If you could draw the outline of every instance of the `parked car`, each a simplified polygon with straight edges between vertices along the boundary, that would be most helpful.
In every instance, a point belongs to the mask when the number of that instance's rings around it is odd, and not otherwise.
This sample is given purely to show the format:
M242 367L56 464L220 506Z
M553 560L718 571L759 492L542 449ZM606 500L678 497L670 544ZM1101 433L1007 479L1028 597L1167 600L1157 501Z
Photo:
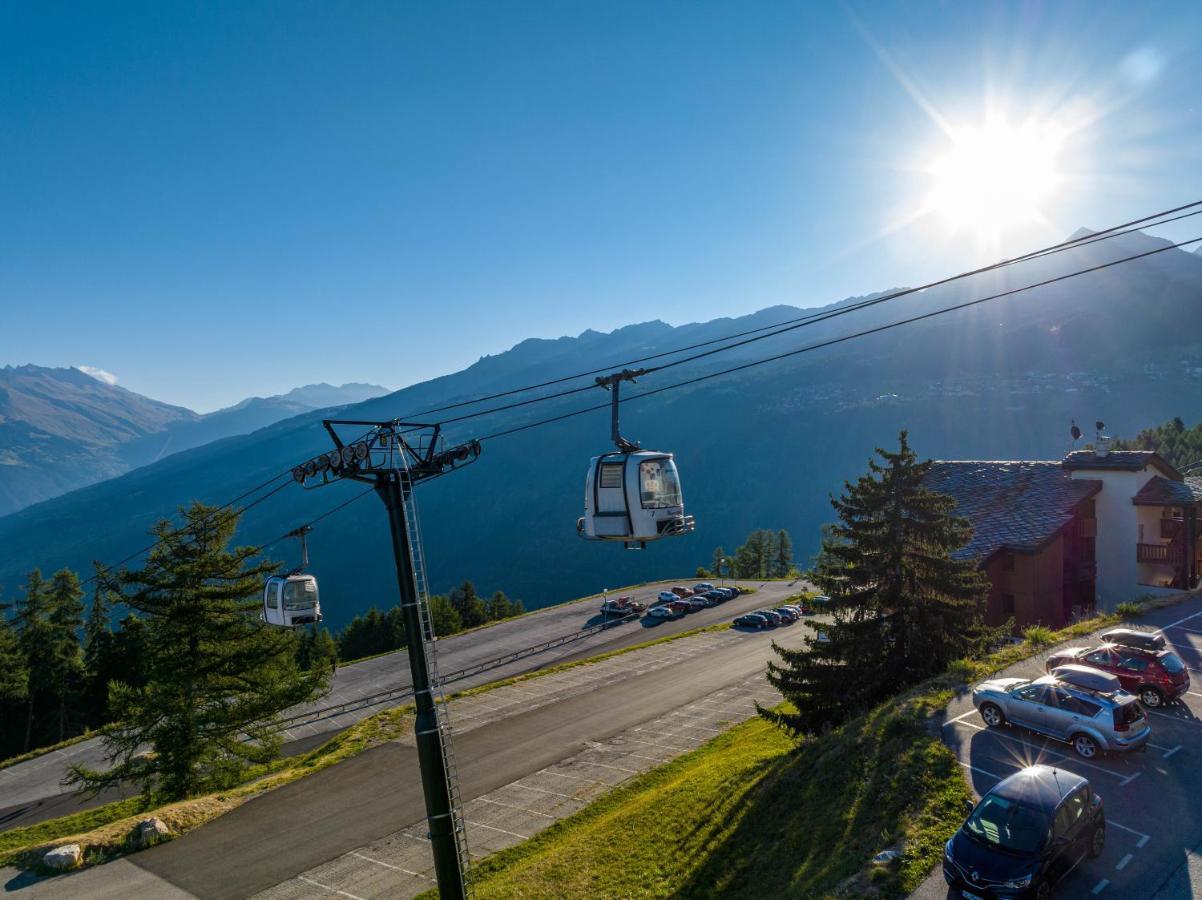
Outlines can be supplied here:
M665 590L658 593L657 598L660 602L668 603L680 599L677 595L670 591Z
M694 591L688 588L681 586L674 586L669 590L678 597L682 598L687 598L693 595Z
M712 600L716 603L722 603L729 599L729 595L723 591L717 589L703 593L703 596Z
M1046 675L1034 681L1021 678L1002 678L985 681L973 689L972 701L988 728L1000 728L1011 723L1070 744L1080 757L1090 759L1102 752L1143 749L1151 736L1151 728L1146 715L1134 696L1123 690L1117 677L1081 666L1069 665L1057 668L1054 675Z
M729 599L737 598L741 593L737 587L723 587L715 590L717 590L725 595Z
M703 602L706 607L717 607L722 600L709 591L709 593L699 594L695 594L691 599L699 600Z
M831 598L826 595L816 595L810 600L813 604L820 608L824 607L831 602Z
M664 604L673 611L677 615L684 615L692 611L692 608L689 601L684 599L677 598Z
M753 628L759 630L771 626L767 618L756 613L750 613L738 617L734 620L733 624L738 627Z
M677 617L677 613L672 610L668 604L651 607L647 612L647 617L655 619L672 619Z
M800 614L786 607L780 607L773 610L781 616L784 624L791 624L800 618Z
M612 598L604 602L600 608L603 615L617 615L622 616L640 613L645 609L645 605L635 600L629 595L616 598Z
M1152 652L1158 652L1166 649L1166 641L1162 634L1128 628L1116 628L1102 634L1102 640L1107 643L1140 649Z
M1175 652L1166 649L1147 650L1110 643L1091 648L1086 647L1068 648L1050 656L1046 664L1047 671L1069 664L1088 666L1116 676L1124 689L1136 695L1146 708L1159 708L1188 692L1191 683L1185 664Z
M708 604L704 597L700 596L694 595L687 598L682 598L682 601L688 604L690 611L699 611L707 608Z
M969 811L966 821L946 844L942 871L946 882L966 897L1016 897L1045 899L1084 859L1100 857L1105 845L1106 827L1103 801L1085 778L1074 773L1044 765L1031 765L1000 781L975 805L966 800Z
M759 615L766 617L771 625L776 626L783 624L783 618L780 613L773 610L765 609L755 611Z
M703 593L714 590L714 585L707 582L695 584L692 590L696 593Z

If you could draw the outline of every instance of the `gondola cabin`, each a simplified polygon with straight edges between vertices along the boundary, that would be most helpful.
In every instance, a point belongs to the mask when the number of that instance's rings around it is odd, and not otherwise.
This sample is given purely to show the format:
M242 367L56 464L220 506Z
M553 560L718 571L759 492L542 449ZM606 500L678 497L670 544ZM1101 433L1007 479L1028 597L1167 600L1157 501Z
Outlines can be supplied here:
M271 625L289 627L318 623L322 621L317 579L313 575L301 574L285 575L268 578L264 588L263 605L263 620Z
M578 522L577 528L581 537L590 540L621 541L634 550L640 548L647 542L691 532L695 526L693 517L685 515L678 472L671 453L648 450L610 452L593 458L590 462L586 479L585 514Z

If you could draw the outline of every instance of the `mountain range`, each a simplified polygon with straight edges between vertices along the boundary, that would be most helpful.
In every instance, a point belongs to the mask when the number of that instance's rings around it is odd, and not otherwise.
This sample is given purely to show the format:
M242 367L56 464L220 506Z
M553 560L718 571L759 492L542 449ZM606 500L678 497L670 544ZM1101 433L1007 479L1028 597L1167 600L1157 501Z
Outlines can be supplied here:
M231 407L205 414L153 400L73 368L53 368L25 365L0 367L0 515L121 474L174 453L234 435L244 434L285 418L316 409L359 402L388 392L386 388L366 384L308 385L278 396L249 398Z
M697 517L696 533L655 543L638 552L581 541L575 533L588 458L610 448L607 410L567 415L606 402L589 374L533 393L537 396L579 386L585 391L444 426L449 442L483 437L483 454L475 464L417 490L431 587L438 592L465 578L524 600L528 608L708 564L716 544L732 550L754 527L788 528L802 563L817 547L822 523L833 518L828 497L862 472L875 447L893 445L904 427L919 455L939 458L1056 459L1070 449L1069 423L1104 420L1119 438L1177 415L1193 421L1202 407L1202 257L1177 249L857 338L844 337L1166 246L1167 242L1135 232L908 295L644 376L623 392L622 431L645 446L676 452L687 509ZM220 503L330 446L319 412L304 412L246 434L179 452L136 470L0 518L0 585L10 597L28 570L117 559L144 545L151 524L194 498ZM431 408L663 354L638 365L659 366L680 360L679 348L848 306L845 301L822 308L776 306L742 317L674 327L658 321L555 339L530 339L455 373L343 408L342 418L434 420L529 398L529 394L425 416ZM336 627L369 606L393 604L396 591L385 513L377 499L366 496L320 522L310 537L311 570L319 577L328 624ZM238 539L251 545L268 541L353 497L362 486L342 483L311 491L291 483L245 514ZM268 550L271 558L295 566L298 551L285 541ZM500 436L489 435L559 416L559 421ZM724 369L746 365L741 371L706 379Z

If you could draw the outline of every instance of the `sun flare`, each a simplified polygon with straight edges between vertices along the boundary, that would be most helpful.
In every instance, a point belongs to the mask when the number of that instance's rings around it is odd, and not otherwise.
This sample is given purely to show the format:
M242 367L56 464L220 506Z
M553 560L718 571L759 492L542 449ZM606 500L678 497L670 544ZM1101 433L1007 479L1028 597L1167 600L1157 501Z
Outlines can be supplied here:
M971 229L982 235L998 236L1004 230L1044 220L1045 208L1055 197L1061 183L1057 165L1064 138L1063 132L1046 124L1030 122L1014 126L1001 117L991 117L981 126L952 129L949 135L949 147L929 166L933 184L927 207L937 214L953 229Z

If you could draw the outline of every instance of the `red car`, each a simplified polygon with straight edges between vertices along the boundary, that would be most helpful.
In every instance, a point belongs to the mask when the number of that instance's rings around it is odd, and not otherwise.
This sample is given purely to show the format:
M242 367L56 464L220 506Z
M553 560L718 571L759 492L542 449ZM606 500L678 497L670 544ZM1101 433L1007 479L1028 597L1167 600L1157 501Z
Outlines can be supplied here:
M674 613L682 615L689 613L693 608L688 600L679 599L665 604Z
M692 596L694 592L686 587L680 586L675 586L669 589L674 594L683 599Z
M1146 650L1114 644L1104 644L1094 648L1068 648L1055 654L1048 659L1045 668L1049 673L1056 667L1067 664L1085 665L1117 676L1123 688L1136 695L1145 707L1158 708L1176 699L1190 688L1190 679L1185 665L1179 656L1170 650Z

